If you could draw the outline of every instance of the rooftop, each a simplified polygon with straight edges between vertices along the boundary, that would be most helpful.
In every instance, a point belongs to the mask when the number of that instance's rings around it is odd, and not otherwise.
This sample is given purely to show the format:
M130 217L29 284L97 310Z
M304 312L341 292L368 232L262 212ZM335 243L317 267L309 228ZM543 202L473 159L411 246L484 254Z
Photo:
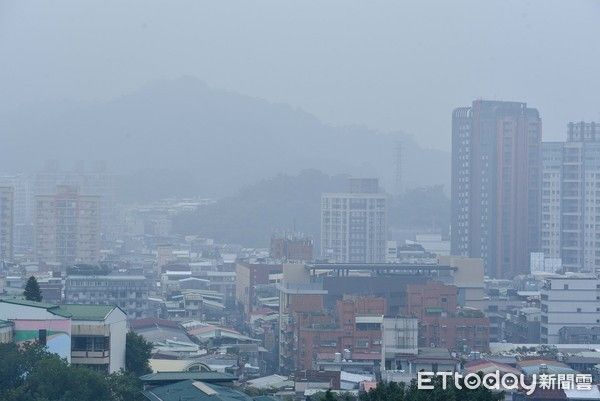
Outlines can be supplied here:
M64 315L69 317L73 320L104 320L113 310L119 308L111 305L87 305L67 304L58 306L58 310L64 312Z
M234 382L237 378L231 374L209 371L201 371L199 372L160 372L148 374L140 377L141 382L178 382L188 380L194 380L211 383L222 382Z
M114 309L119 307L108 305L74 305L76 304L57 305L46 303L13 298L6 298L4 299L0 299L0 302L24 306L44 309L53 314L56 315L75 320L104 320Z
M6 303L33 307L40 308L48 310L49 309L56 308L57 306L52 304L41 302L31 301L23 299L15 298L2 298L0 301Z
M118 281L145 281L147 277L140 275L68 275L66 280L71 280L75 279L78 280L97 280Z
M255 388L262 389L282 388L291 383L293 386L293 382L290 382L287 376L272 374L274 375L265 376L250 380L247 381L247 385Z
M150 389L143 392L143 396L152 401L178 401L182 400L209 401L254 401L253 398L239 391L227 387L190 380L180 382ZM266 397L262 395L261 400L264 400Z

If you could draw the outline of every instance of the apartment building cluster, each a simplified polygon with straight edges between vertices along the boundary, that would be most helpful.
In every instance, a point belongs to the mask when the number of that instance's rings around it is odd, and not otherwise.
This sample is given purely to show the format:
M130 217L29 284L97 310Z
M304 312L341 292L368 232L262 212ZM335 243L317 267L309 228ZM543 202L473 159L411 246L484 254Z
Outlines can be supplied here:
M0 192L4 201L0 203L3 218L0 222L4 234L0 240L0 249L6 249L1 258L5 261L15 262L35 260L44 263L67 265L73 263L97 263L100 259L101 242L115 239L119 232L116 203L116 184L114 175L106 171L106 166L99 162L88 168L81 162L72 170L61 170L56 162L48 162L43 172L35 174L26 174L0 175Z
M473 264L469 259L447 259L435 265L369 264L284 264L282 278L279 284L279 369L285 373L300 370L345 370L372 373L379 370L387 359L397 361L418 355L418 350L432 347L461 352L486 351L489 341L489 322L480 309L483 302L483 289L465 277L476 277L478 269L483 280L482 264ZM385 322L393 326L413 328L402 335L394 333L397 342L408 341L403 336L409 336L414 345L406 355L389 351L395 347L382 348Z
M568 123L566 142L542 142L541 118L537 110L529 107L525 103L477 100L470 107L458 108L453 113L452 136L452 217L451 230L452 254L483 258L487 275L494 278L509 278L530 272L530 253L542 254L554 271L595 272L600 264L600 245L597 222L600 218L600 126L593 122Z
M542 201L541 250L547 256L561 259L563 268L567 271L576 271L595 272L600 263L600 190L600 124L580 122L581 123L569 123L566 142L544 142L542 149L543 158L542 169Z

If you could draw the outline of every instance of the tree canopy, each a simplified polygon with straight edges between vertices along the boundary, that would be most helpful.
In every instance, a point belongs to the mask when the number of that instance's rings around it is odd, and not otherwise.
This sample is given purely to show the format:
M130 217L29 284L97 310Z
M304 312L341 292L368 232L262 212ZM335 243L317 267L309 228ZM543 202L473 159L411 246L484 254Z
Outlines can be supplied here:
M48 352L38 345L28 345L20 347L13 343L0 344L0 400L7 401L142 401L141 384L138 378L128 372L122 372L105 375L87 368L69 365L66 360L62 359L55 354Z
M480 387L476 389L467 389L463 386L459 389L449 384L445 390L442 386L442 382L439 378L433 381L434 388L430 390L422 389L418 389L416 379L409 384L392 382L379 382L376 387L367 392L360 392L358 398L348 392L338 394L328 390L324 392L318 392L310 397L310 401L448 401L500 401L504 399L504 393L495 393L484 387Z
M42 296L40 288L38 283L35 277L31 276L27 281L23 295L27 300L31 301L42 302Z
M430 390L418 389L416 379L409 384L390 382L379 382L376 388L372 389L368 392L361 393L359 397L359 401L457 401L500 401L504 399L504 393L495 393L488 389L482 386L476 389L466 389L464 385L460 390L453 385L448 385L446 389L442 389L442 382L439 378L433 381L434 388Z
M132 331L127 333L126 340L126 370L134 374L138 377L152 372L149 365L149 360L151 356L153 346L142 336Z

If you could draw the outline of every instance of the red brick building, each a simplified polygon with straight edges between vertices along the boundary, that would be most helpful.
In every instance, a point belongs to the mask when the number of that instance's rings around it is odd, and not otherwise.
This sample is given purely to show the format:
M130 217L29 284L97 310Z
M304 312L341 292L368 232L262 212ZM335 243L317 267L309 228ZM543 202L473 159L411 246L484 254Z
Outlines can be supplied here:
M421 318L428 315L433 311L446 315L454 313L457 308L457 287L451 285L447 285L437 282L430 282L423 284L411 284L407 285L406 296L406 306L404 312L405 315L413 317Z
M442 347L458 351L486 351L489 346L489 321L480 310L457 307L457 288L437 282L429 282L424 284L411 284L407 286L406 306L404 312L406 316L419 318L419 347Z
M381 323L376 320L385 314L385 300L381 298L358 298L341 300L337 302L335 310L330 313L322 307L322 295L320 301L313 296L304 297L300 300L293 297L289 300L295 311L293 319L294 331L292 348L294 352L295 368L300 370L313 369L313 364L321 354L332 356L336 353L343 354L345 350L359 354L380 355L381 349Z

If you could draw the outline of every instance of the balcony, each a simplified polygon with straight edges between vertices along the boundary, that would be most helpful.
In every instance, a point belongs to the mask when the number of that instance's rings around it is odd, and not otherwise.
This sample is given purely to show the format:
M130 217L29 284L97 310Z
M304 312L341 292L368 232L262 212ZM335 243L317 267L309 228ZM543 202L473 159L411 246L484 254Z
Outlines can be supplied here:
M103 351L71 351L71 364L106 364L110 363L110 350L105 350Z

